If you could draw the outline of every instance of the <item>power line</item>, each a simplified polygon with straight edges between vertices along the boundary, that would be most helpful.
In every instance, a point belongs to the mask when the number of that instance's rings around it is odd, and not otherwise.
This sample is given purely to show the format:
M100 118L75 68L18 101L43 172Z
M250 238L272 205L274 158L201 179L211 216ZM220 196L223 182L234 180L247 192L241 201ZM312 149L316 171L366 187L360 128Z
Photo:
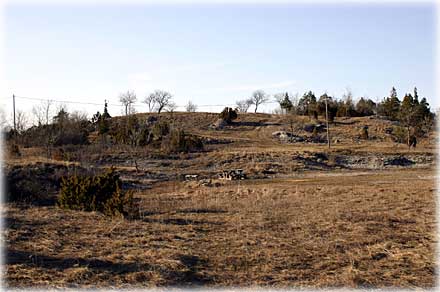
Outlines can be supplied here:
M71 101L61 100L45 98L41 98L29 97L19 96L15 95L15 98L27 99L30 100L49 101L63 103L77 104L90 105L102 106L104 104L98 103L85 102ZM121 106L123 105L117 104L109 104L107 105L116 106Z
M104 105L102 103L82 102L76 101L60 100L56 99L31 97L19 96L15 95L15 98L26 99L31 100L48 101L57 102L61 103L74 104L91 105L100 106ZM204 104L200 105L195 105L198 107L216 107L229 106L231 107L236 105L234 104ZM122 107L124 105L120 104L108 104L108 106ZM135 103L132 105L139 106L147 106L146 104L140 103ZM265 103L277 103L277 101L269 101ZM184 107L187 105L175 105L178 107Z

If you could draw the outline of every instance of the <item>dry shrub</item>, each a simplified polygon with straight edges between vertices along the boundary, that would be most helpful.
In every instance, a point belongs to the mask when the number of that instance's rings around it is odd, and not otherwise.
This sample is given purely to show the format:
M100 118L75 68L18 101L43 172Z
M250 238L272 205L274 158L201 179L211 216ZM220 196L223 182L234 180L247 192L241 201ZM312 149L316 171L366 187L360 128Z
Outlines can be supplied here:
M369 127L366 126L362 127L362 128L360 132L360 138L366 140L370 139L369 138L368 128Z
M338 156L336 154L332 153L328 154L328 159L327 164L330 166L336 166L338 163Z
M64 175L69 171L68 167L61 165L38 163L34 165L27 165L23 166L19 165L5 168L6 200L8 202L28 203L37 205L54 203L54 195L59 186L61 178ZM76 171L81 171L81 169L77 167Z
M153 137L154 140L162 140L163 137L167 136L170 132L170 126L168 122L164 121L161 121L154 124L151 130Z
M219 114L219 118L220 118L225 121L229 124L235 119L238 117L237 112L238 111L231 109L233 108L225 107L223 111Z
M64 161L65 154L63 149L61 148L56 148L58 149L54 149L52 153L52 158L55 160L60 161Z
M21 153L19 147L16 143L11 143L13 144L8 145L8 152L10 156L15 157L20 157L21 155Z
M162 141L162 150L167 153L186 153L194 151L203 150L203 143L201 139L196 136L186 134L183 130L179 129L173 129Z

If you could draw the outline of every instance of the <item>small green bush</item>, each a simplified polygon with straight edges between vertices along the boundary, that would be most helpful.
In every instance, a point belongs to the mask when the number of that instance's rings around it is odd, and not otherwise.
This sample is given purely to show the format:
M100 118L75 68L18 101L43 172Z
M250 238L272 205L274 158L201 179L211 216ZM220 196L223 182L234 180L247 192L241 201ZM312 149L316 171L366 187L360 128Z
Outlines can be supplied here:
M393 126L392 135L394 141L400 143L407 143L408 132L407 131L404 127L397 126Z
M79 176L75 175L62 179L61 188L58 202L58 206L66 209L88 211L98 211L110 216L130 216L133 209L133 198L131 193L122 193L121 188L121 181L119 177L115 172L113 167L104 174L95 176Z

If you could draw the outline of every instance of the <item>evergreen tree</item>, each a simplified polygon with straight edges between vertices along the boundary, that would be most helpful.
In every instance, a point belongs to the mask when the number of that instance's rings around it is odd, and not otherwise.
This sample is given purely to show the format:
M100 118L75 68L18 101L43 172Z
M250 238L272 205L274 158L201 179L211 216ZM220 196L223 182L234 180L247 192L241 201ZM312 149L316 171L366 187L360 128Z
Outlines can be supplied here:
M419 103L418 96L417 87L414 87L414 103L417 104Z
M69 119L69 113L63 108L61 108L56 116L53 117L53 120L54 124L58 129L63 130Z
M97 113L93 115L91 121L93 125L95 125L99 123L101 116L101 114L98 110Z
M102 115L104 119L108 119L111 118L110 114L108 112L108 104L106 100L105 101L104 111Z
M413 131L415 136L422 136L424 131L423 129L426 128L427 124L432 123L433 115L430 110L429 105L424 97L420 102L410 94L406 94L402 102L400 109L399 115L399 119L407 131L407 143L409 147L411 144L411 135ZM417 95L417 90L415 87L414 94Z
M356 112L361 116L369 116L374 115L376 107L376 104L370 99L366 99L362 97L361 97L359 101L357 103L355 107Z
M305 93L298 103L298 114L303 115L313 115L317 114L317 106L316 97L312 91L310 91Z
M280 107L288 112L290 112L292 110L293 106L292 102L290 101L288 93L286 92L283 99L278 103L280 103Z
M102 139L102 143L106 143L106 136L110 129L110 119L111 117L109 113L108 112L107 106L107 101L105 101L104 110L103 114L98 116L98 132Z
M384 98L384 99L379 106L379 113L387 117L392 120L398 120L399 118L400 104L400 100L398 99L396 89L393 87L390 93L390 97Z
M395 88L396 87L392 87L390 94L390 98L397 98L397 92Z

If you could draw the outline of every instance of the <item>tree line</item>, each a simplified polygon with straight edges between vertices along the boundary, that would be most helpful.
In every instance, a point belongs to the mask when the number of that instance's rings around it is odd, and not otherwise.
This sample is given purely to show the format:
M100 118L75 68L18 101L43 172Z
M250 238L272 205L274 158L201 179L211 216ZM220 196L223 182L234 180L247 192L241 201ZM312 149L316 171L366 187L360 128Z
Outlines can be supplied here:
M368 98L362 97L355 101L350 90L339 99L325 93L318 97L311 90L304 93L301 97L287 93L279 93L272 96L261 90L253 91L249 98L236 101L235 111L246 114L253 105L256 114L261 105L270 102L276 102L280 105L278 112L312 117L325 116L327 106L328 118L331 123L335 117L356 117L376 115L389 120L398 121L408 128L425 129L433 125L434 115L431 111L430 106L425 97L420 99L416 86L413 93L406 93L401 100L398 98L397 91L393 86L388 97L383 98L379 103ZM177 107L170 92L163 90L155 90L142 100L148 107L149 112L161 113L163 111L174 112ZM138 99L134 91L129 91L119 94L119 100L123 107L126 117L136 113L134 106ZM49 125L51 118L51 103L49 101L33 108L33 113L39 125ZM21 111L17 113L17 132L25 131L26 117ZM197 112L197 105L189 100L185 107L186 112ZM101 113L97 112L91 120L98 121ZM109 115L105 105L104 117ZM58 110L57 114L65 114L62 110ZM85 115L78 112L72 116Z

